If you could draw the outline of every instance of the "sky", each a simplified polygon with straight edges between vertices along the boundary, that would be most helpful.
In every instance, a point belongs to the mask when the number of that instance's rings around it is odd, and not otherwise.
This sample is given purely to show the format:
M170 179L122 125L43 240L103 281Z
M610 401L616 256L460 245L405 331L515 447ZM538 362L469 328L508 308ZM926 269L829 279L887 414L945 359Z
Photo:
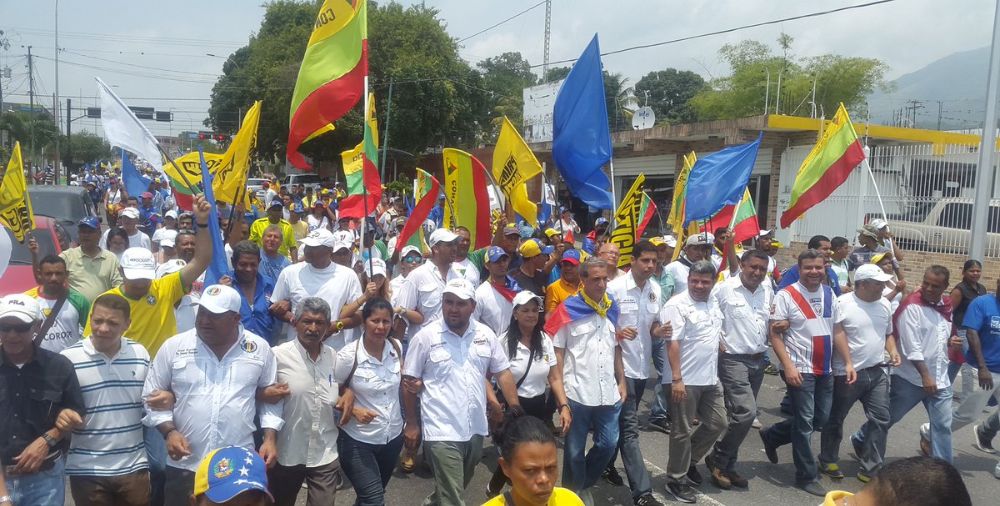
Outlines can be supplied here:
M227 56L244 44L259 26L265 11L262 0L173 0L166 2L123 0L61 0L58 5L59 33L59 92L63 109L66 97L73 98L73 119L84 114L76 108L97 106L95 76L101 77L130 105L174 112L174 122L145 122L156 135L175 135L182 131L203 130L212 87ZM718 59L718 49L724 44L752 38L772 45L782 31L794 37L792 53L802 57L829 53L882 59L890 66L890 80L952 53L989 45L995 2L986 0L896 0L890 3L606 56L605 69L624 74L632 85L647 72L672 67L696 72L707 78L723 76L729 71ZM619 0L612 2L593 0L552 0L550 61L575 58L596 32L604 52L862 3L867 0ZM55 87L55 0L0 0L0 25L11 45L6 51L0 48L0 81L5 102L28 102L26 55L30 44L35 59L37 100L51 108ZM471 63L508 51L518 51L535 66L542 63L545 8L543 4L510 21L460 43L460 55ZM421 1L404 0L403 4L421 3L437 9L450 34L461 40L537 4L540 0L433 0ZM85 118L74 120L72 129L100 132L99 121ZM11 78L4 78L4 67L11 67Z

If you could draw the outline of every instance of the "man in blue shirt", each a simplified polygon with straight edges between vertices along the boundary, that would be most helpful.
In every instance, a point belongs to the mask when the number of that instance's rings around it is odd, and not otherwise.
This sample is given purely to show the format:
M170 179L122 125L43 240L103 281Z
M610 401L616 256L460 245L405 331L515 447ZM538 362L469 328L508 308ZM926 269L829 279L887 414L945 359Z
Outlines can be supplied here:
M824 284L829 284L837 296L841 295L838 279L838 277L831 267L829 261L832 254L831 240L827 237L822 235L816 235L811 238L807 245L808 249L814 249L823 252L826 256L828 261L825 268L826 274L826 279ZM793 265L782 274L776 291L793 284L799 280L799 272L798 265Z
M274 286L275 281L258 270L261 253L256 244L247 240L239 242L233 249L232 260L233 271L228 274L230 279L229 284L240 294L241 300L240 314L242 323L245 329L263 338L273 345L273 337L275 326L275 321L269 310L271 303L270 299Z

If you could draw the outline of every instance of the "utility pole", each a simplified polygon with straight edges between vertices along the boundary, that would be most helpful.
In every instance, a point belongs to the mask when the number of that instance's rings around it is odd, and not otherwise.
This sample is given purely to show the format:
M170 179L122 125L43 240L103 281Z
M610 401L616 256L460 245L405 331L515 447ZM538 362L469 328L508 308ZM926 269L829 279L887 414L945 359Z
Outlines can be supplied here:
M71 98L67 98L66 101L67 105L66 110L66 126L67 158L66 162L67 170L67 184L69 180L69 171L71 170L73 159L71 139L71 123L72 119Z
M943 102L943 101L939 100L937 101L938 107L937 130L940 131L942 127Z
M28 52L27 59L28 57L29 102L30 106L29 119L29 140L30 144L29 153L29 162L34 160L33 156L34 144L33 127L35 111L34 108L34 77L33 66L32 45L27 47ZM33 164L31 162L29 166Z
M54 106L53 110L54 120L57 132L55 140L54 184L59 185L59 178L61 161L60 150L60 136L61 134L59 98L59 46L58 37L59 31L58 14L59 0L55 0L55 14L54 18L55 30L54 64L55 70L55 90L53 102ZM67 166L66 177L66 182L69 183L69 171Z
M379 171L381 180L385 181L385 173L384 169L386 161L389 138L389 128L390 124L394 79L390 77L389 89L388 91L387 104L385 110L385 128L384 133L381 139L382 145L382 153L379 162Z
M979 151L979 160L976 176L975 196L970 234L971 240L969 258L984 259L986 251L987 227L988 212L994 188L994 156L996 149L997 111L998 91L1000 91L1000 44L1000 0L996 2L987 86L986 107L986 115L981 137L981 143Z
M543 60L542 75L542 79L545 80L545 75L549 69L550 53L551 16L552 0L547 0L546 3L545 17L544 34Z

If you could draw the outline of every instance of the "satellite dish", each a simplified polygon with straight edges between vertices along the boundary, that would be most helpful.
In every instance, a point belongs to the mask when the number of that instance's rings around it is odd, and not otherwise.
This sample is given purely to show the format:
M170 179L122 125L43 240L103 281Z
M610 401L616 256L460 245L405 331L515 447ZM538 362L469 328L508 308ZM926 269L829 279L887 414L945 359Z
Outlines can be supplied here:
M651 107L646 106L640 108L633 113L632 123L633 129L638 130L647 129L653 127L655 123L655 115Z

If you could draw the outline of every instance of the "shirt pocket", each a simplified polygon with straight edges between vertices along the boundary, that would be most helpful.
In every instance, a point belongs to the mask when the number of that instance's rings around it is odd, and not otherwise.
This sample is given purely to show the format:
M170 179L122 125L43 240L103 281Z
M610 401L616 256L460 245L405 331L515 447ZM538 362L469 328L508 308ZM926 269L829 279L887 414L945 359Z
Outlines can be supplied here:
M258 383L263 370L263 361L244 358L235 360L232 362L229 376L230 380L230 386L233 390L244 388L249 386L255 389Z
M28 386L28 401L27 418L26 422L34 426L37 430L42 431L50 429L54 422L54 418L61 406L62 394L59 390L37 386Z
M429 368L432 375L439 376L446 376L450 374L452 367L451 355L447 350L442 347L438 347L431 350L428 355Z
M425 309L436 309L440 304L441 298L441 294L436 284L428 282L421 285L418 288L420 303L421 307ZM423 315L426 317L431 316L428 314Z

